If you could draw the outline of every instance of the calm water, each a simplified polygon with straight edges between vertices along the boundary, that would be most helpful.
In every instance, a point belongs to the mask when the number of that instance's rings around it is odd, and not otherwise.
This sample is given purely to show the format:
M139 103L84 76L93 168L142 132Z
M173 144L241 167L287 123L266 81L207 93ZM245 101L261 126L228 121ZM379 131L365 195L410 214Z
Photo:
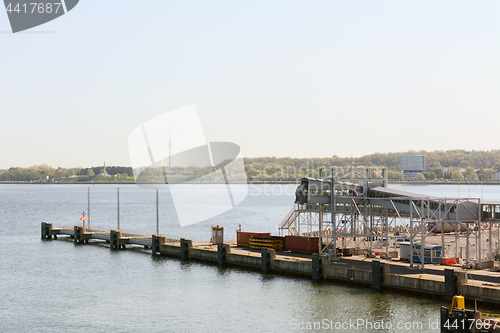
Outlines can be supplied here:
M40 241L40 221L53 222L56 226L76 224L83 210L87 210L87 185L0 185L0 332L36 331L161 332L300 332L317 323L323 328L345 327L338 332L437 332L428 325L437 322L441 301L397 294L381 293L365 288L333 284L316 284L304 279L268 275L235 269L221 269L207 264L183 263L174 259L155 259L142 250L113 252L102 246L76 246L68 241ZM180 228L168 191L160 191L160 232L204 241L210 238L210 226L218 224L224 226L226 239L234 239L238 222L246 230L278 232L277 226L292 207L295 185L261 185L251 187L248 198L234 209L202 223ZM120 185L120 224L123 229L144 232L154 232L156 225L155 192L132 185ZM116 228L116 185L96 185L91 187L91 217L93 227ZM406 191L447 196L458 196L457 186L405 186ZM484 199L500 200L500 187L484 186ZM481 186L473 186L470 193L481 197ZM344 326L350 322L360 324L357 330ZM461 195L468 195L468 187L461 185ZM205 191L206 187L195 185L197 191ZM424 329L410 328L421 323Z

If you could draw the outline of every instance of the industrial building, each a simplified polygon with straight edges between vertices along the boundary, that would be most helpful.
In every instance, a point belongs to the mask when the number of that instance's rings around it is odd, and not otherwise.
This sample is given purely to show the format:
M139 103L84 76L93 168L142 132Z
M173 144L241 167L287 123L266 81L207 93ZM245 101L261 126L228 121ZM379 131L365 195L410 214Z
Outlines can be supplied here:
M418 173L428 170L428 160L426 155L401 155L401 170L405 176L406 180L414 179L417 178Z

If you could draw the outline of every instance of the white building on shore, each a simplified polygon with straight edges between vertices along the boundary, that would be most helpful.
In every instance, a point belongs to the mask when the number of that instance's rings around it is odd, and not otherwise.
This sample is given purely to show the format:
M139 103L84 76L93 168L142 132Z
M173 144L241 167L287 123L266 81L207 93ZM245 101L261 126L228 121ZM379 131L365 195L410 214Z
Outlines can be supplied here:
M401 169L407 181L408 180L417 178L418 174L428 169L428 160L426 155L401 155Z

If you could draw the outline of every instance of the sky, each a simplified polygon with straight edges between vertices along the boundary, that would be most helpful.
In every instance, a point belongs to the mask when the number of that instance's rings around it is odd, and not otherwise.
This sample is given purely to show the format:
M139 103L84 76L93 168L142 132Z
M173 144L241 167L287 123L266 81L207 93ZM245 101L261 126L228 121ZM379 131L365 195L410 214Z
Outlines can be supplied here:
M399 152L411 150L499 150L500 132L500 1L411 1L238 1L82 0L73 10L55 20L23 32L12 34L6 11L0 12L0 169L45 164L55 167L89 167L101 164L130 166L128 136L140 125L167 112L191 105L196 105L206 140L233 142L240 146L243 157L277 156L306 157L359 156L376 152Z

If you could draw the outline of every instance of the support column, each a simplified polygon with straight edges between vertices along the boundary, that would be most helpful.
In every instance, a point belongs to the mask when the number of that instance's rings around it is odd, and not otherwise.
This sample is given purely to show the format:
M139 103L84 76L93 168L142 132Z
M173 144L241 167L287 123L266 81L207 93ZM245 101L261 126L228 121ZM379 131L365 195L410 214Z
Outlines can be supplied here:
M183 261L189 260L190 258L190 250L192 246L192 241L188 239L181 238L180 241L180 259Z
M381 289L381 285L383 281L383 274L382 270L383 268L379 260L375 260L373 261L372 262L372 289L377 289L377 290Z
M83 227L81 226L74 226L74 242L75 244L79 243L83 243Z
M41 222L41 238L44 239L52 239L52 223Z
M335 173L333 167L331 170L332 174L331 183L331 196L330 200L331 208L331 217L333 232L333 239L334 247L333 251L335 260L337 257L337 233L336 212L336 207L335 186Z
M266 274L274 270L275 249L261 248L261 273Z
M318 235L319 241L319 250L321 253L323 248L322 243L322 238L323 220L323 216L324 204L319 203L319 231Z
M442 216L441 217L442 211L442 200L440 200L439 203L439 209L438 207L439 213L439 219L441 227L441 239L442 253L442 257L447 259L445 251L444 232L444 224ZM446 210L446 198L445 201L444 210Z
M488 243L489 249L489 261L493 261L494 259L493 251L492 246L493 241L492 236L492 222L490 222L489 225L489 239Z
M448 301L452 301L453 297L453 296L457 295L457 283L455 275L455 271L452 269L446 269L444 270L445 282L445 300Z
M230 246L228 244L218 243L217 245L217 249L218 253L217 254L218 262L218 266L221 267L225 266L227 264L230 250Z
M110 249L115 250L119 250L120 248L120 241L121 235L120 231L116 230L110 230Z
M413 201L410 197L409 203L410 217L410 261L410 268L413 268L414 246L414 242L413 237L414 237L413 232Z
M311 261L312 269L312 278L314 281L318 281L324 277L324 268L326 257L325 255L321 255L317 253L313 253L312 256L312 263Z
M482 231L482 226L481 205L481 199L478 199L478 236L476 240L477 254L477 262L476 269L482 269L482 257L481 253L482 243L481 241L482 237L481 235Z
M384 208L384 214L385 232L386 243L385 245L386 249L385 254L385 258L383 259L391 259L391 258L388 254L389 242L390 244L389 237L389 223L388 212L388 208Z
M152 236L152 255L156 257L157 253L161 254L162 245L165 244L166 240L167 239L163 236L158 236L154 234Z

